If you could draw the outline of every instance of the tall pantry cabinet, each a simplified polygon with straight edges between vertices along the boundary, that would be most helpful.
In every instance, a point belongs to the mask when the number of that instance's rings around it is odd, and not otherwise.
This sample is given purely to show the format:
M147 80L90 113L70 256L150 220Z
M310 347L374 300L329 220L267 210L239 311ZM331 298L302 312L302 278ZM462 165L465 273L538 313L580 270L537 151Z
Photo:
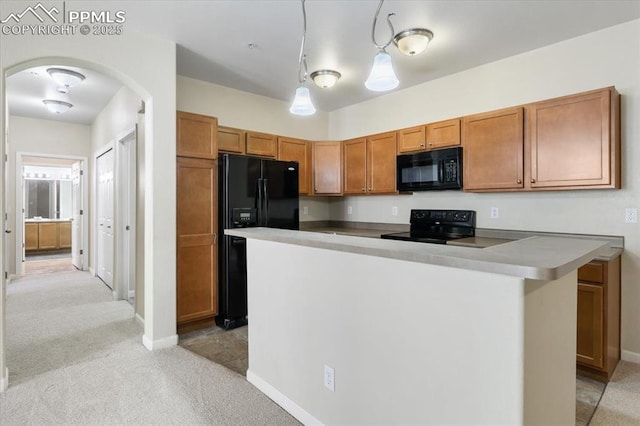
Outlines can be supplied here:
M177 183L176 187L177 205L177 319L179 332L212 325L218 310L218 265L217 180L217 118L178 111L177 116Z

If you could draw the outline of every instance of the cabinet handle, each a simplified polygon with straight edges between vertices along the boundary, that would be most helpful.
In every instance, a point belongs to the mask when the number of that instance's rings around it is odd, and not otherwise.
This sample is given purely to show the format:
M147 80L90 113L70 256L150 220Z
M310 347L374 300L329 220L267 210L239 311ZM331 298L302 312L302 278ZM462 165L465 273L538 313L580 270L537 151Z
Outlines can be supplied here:
M433 142L429 142L429 146L433 146Z
M372 188L369 188L369 191L372 191Z
M517 184L521 184L522 182L522 180L521 179L517 179Z
M420 146L423 147L425 146L425 143L421 143Z
M217 233L214 233L214 239L213 244L216 245L217 243Z
M530 182L532 183L536 183L536 179L532 178Z
M362 189L363 192L366 192L366 188L364 186Z

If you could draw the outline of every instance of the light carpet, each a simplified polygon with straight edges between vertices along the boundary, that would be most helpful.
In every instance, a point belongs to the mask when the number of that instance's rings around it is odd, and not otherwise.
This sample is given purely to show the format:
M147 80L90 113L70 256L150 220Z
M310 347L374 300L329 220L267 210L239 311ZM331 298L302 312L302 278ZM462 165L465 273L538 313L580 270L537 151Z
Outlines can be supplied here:
M247 382L242 376L179 347L150 352L141 345L142 330L134 319L132 307L125 301L113 301L110 290L100 281L85 272L65 272L55 274L24 277L11 283L7 289L7 360L10 372L9 388L0 395L0 417L2 425L55 424L199 424L222 425L280 425L299 424L296 420Z

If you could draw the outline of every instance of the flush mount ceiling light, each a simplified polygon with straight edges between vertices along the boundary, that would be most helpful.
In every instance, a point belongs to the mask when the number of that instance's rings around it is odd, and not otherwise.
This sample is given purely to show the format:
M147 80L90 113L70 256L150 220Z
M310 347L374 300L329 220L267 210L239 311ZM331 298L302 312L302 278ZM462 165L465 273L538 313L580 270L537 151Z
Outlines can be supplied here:
M419 28L413 28L399 32L393 39L394 43L398 48L400 52L406 55L411 56L417 55L426 49L433 37L433 32L427 29Z
M378 16L384 0L380 0L373 22L371 36L373 43L379 50L378 54L374 58L374 62L370 74L365 83L365 87L372 91L386 91L394 89L399 85L399 81L396 76L393 68L390 55L386 52L386 48L393 42L394 32L390 17L396 15L393 13L388 14L387 19L388 24L391 30L391 35L387 43L383 44L378 44L375 39L375 30Z
M295 115L307 116L315 114L316 110L311 100L309 89L306 87L305 83L308 73L306 61L306 56L304 53L304 49L306 33L306 19L305 0L301 0L303 16L303 33L299 57L299 64L298 75L299 85L296 91L294 100L289 110L289 112ZM302 72L304 64L304 73Z
M74 106L67 102L60 101L56 100L44 100L42 101L50 112L58 114L64 113Z
M310 76L316 85L321 88L329 88L335 85L338 80L342 76L338 71L324 69L325 70L318 70L311 73Z
M59 68L50 68L46 70L56 82L61 85L68 87L72 87L76 86L82 82L86 78L83 74L70 70Z

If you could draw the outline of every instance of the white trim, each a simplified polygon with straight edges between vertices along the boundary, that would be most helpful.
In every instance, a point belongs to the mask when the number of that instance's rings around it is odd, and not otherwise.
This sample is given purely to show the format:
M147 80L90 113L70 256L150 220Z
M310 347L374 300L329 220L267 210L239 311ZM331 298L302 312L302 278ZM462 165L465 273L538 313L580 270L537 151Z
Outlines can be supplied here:
M15 232L15 276L21 277L22 264L24 251L22 244L23 243L24 215L22 212L24 195L23 186L23 157L33 157L50 158L72 160L81 162L81 167L83 171L82 208L84 213L82 228L82 239L81 243L83 251L82 259L83 271L88 263L87 249L89 246L89 222L86 214L89 210L88 191L88 158L81 156L63 155L33 152L23 151L17 151L15 161L15 180L14 184L15 192L14 196Z
M90 268L89 266L89 271L92 276L95 277L96 275L95 271L92 265Z
M144 319L137 313L136 312L135 317L136 322L140 324L143 328L144 330ZM144 335L143 338L144 340Z
M149 351L153 351L172 347L178 345L178 336L177 334L160 339L153 341L147 337L146 333L142 338L142 343Z
M621 359L624 361L636 363L640 363L640 353L636 353L631 351L623 350L621 352Z
M9 379L9 372L8 368L5 368L4 376L2 377L0 377L0 393L4 392L8 387Z
M299 421L305 425L322 425L324 424L290 399L254 373L248 369L246 375L248 383L249 382L280 406Z
M134 298L135 296L135 291L131 290L128 292L128 296L129 300L130 298Z

